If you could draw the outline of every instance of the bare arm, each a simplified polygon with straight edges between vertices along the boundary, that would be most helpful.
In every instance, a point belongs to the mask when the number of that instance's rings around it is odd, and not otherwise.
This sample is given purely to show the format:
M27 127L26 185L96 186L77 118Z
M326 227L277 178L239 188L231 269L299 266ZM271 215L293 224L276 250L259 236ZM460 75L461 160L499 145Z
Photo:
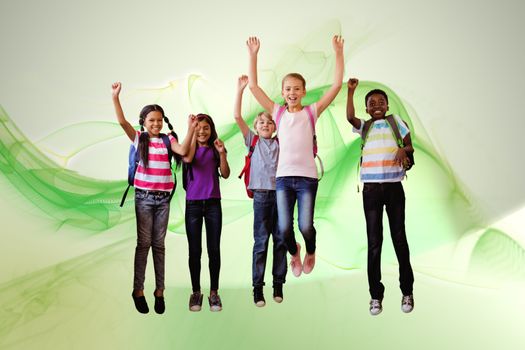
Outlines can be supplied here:
M188 152L182 159L184 163L191 163L195 155L196 149L196 142L197 144L196 137L196 132L194 132L192 138L191 136L190 146Z
M216 139L214 142L215 147L219 153L220 159L220 167L219 165L221 175L224 179L228 178L230 174L230 170L229 165L227 161L227 157L226 150L224 144L220 139Z
M356 87L358 86L359 80L355 78L350 78L347 84L348 89L347 100L347 106L346 110L347 114L347 119L352 125L355 129L360 129L361 125L361 120L355 117L355 109L353 100Z
M250 37L246 43L248 48L249 54L249 69L248 73L249 81L249 87L252 93L261 106L269 113L272 113L274 105L274 103L260 87L259 88L257 77L257 56L260 45L259 39L256 37Z
M316 104L317 113L318 118L324 110L330 105L335 98L339 92L342 86L342 82L344 69L344 57L343 53L344 39L340 36L334 36L332 40L332 45L334 49L335 53L335 67L334 80L332 85L329 89L320 99Z
M195 130L195 128L198 123L195 116L191 114L188 118L188 132L182 144L179 144L178 140L174 140L176 141L171 144L172 151L179 154L179 155L184 156L189 152L190 147L193 137Z
M125 132L129 139L133 142L135 139L136 131L130 123L126 120L120 103L119 96L121 89L121 82L116 82L112 84L112 98L117 118L117 120Z
M239 77L238 81L237 92L235 101L234 112L234 117L236 122L244 137L248 136L249 130L248 126L242 117L241 113L242 99L242 95L245 88L248 83L248 77L244 75Z

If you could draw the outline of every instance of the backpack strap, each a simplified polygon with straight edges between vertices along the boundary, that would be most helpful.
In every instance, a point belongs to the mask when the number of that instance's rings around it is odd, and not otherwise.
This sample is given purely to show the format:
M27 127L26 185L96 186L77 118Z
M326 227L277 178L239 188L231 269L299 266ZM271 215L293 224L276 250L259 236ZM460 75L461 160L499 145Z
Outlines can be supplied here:
M279 106L277 113L278 114L275 117L276 129L278 132L280 121L286 109L286 106Z
M372 127L373 119L368 119L370 120L364 121L364 123L363 128L361 133L362 143L361 149L363 149L365 143L369 132L371 125Z
M385 119L389 125L399 147L403 147L404 143L402 138L396 121L393 115L388 115Z
M128 185L123 195L120 205L120 207L123 207L123 205L125 201L126 197L130 187L132 186L128 184Z
M170 169L172 172L172 159L174 155L172 150L171 147L171 142L168 135L162 133L158 136L160 136L163 142L167 149L169 162L170 164ZM177 182L176 176L173 174L174 181L174 185L172 191L171 191L169 200L171 201L172 198L174 194L176 188Z
M171 142L168 135L164 134L159 134L163 142L167 149L169 161L170 163L170 169L172 165L173 152L171 148Z
M313 136L313 151L314 157L316 157L318 152L317 141L316 135L315 122L312 109L311 110L311 105L309 105L304 107L309 117L310 123L312 128Z
M252 139L251 146L250 144L249 152L247 156L250 159L254 151L254 149L259 139L259 137L258 135L254 135L254 136ZM249 164L247 165L245 165L238 177L240 179L246 172L248 170Z
M361 155L360 160L357 165L357 178L359 178L360 164L361 166L362 160L362 154L369 132L371 127L374 121L373 119L370 119L363 122L364 124L361 133L361 140L362 138L361 147ZM359 180L357 183L357 191L359 194Z

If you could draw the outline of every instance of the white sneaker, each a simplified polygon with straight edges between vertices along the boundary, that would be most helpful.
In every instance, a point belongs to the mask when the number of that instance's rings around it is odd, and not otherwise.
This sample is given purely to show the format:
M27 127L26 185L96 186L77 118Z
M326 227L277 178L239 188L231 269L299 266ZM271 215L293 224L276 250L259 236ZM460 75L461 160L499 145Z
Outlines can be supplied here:
M406 295L402 297L401 306L401 310L405 313L409 313L413 310L414 306L414 300L413 295Z
M301 275L303 268L300 256L300 247L299 243L296 243L297 249L297 250L296 254L291 256L290 262L290 266L293 273L295 277L299 277Z
M371 299L370 301L370 305L369 310L371 315L375 316L381 313L382 311L382 301L378 299Z

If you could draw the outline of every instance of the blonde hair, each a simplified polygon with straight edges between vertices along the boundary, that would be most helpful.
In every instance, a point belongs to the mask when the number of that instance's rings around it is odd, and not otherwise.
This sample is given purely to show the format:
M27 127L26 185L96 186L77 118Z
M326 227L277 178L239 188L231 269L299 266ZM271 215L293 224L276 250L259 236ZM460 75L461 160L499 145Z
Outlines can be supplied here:
M291 78L297 79L301 81L303 85L303 89L306 89L306 82L304 78L301 74L297 73L288 73L282 80L282 88L284 87L284 83L286 79Z
M264 117L265 118L269 120L271 122L275 124L275 122L274 122L271 114L264 111L260 113L259 113L255 119L254 120L253 126L255 131L257 131L257 130L256 126L259 120Z

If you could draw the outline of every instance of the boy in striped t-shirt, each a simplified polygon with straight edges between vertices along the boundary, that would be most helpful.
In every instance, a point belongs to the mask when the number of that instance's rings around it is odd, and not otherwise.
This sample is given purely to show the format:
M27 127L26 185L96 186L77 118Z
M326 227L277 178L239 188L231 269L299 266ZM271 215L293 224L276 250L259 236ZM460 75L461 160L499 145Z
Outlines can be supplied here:
M411 312L414 306L413 293L414 277L410 262L408 243L406 237L404 220L405 216L405 196L401 182L405 175L405 171L403 167L408 157L407 153L413 152L409 129L398 116L393 116L405 147L399 147L391 127L385 118L388 107L388 97L384 91L378 89L370 91L365 97L366 111L372 118L368 131L363 135L365 121L355 117L355 110L352 98L359 81L353 78L348 81L347 119L353 126L353 131L360 134L364 141L364 146L362 150L361 180L364 184L363 191L363 203L367 229L368 249L368 257L367 270L371 298L369 311L373 315L378 315L382 310L382 301L384 293L384 286L381 282L381 269L380 264L383 235L382 228L383 206L385 206L388 217L392 240L399 263L400 287L403 295L401 305L402 311L406 313Z

